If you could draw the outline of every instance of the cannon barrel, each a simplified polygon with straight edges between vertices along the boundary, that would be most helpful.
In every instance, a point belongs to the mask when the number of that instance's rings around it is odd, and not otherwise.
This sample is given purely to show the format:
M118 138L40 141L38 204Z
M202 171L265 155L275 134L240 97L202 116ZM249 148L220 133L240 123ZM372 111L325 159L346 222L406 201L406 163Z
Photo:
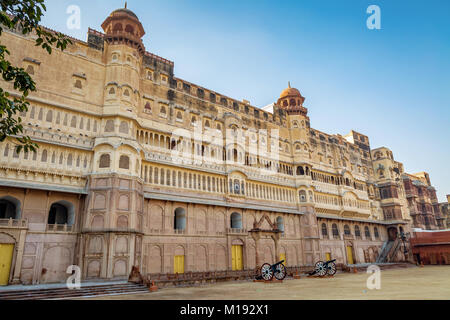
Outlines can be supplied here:
M282 260L273 265L270 267L274 268L279 265L285 262L285 260Z

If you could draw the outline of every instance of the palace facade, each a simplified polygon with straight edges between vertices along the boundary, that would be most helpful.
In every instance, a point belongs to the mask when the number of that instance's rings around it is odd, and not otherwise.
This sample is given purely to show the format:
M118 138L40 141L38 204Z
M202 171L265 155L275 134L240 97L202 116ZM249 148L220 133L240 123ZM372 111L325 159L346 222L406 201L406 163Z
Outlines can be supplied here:
M117 9L102 23L103 33L89 29L87 42L74 39L64 52L56 50L50 55L35 45L33 36L25 36L16 30L5 30L0 40L11 52L11 62L24 68L37 83L37 91L29 95L30 109L21 115L25 132L40 146L36 153L15 153L13 138L0 144L0 257L6 262L0 272L0 286L15 283L34 284L66 281L68 266L76 265L81 268L82 279L126 279L133 266L138 266L143 274L203 271L254 269L264 263L285 260L288 266L312 266L316 261L332 258L343 264L408 260L397 246L399 232L407 232L414 226L437 230L442 224L435 193L427 174L408 175L388 148L371 149L368 136L354 131L345 136L321 132L311 127L304 98L298 90L289 86L272 105L262 109L175 77L173 62L146 51L142 41L145 31L137 16L129 9ZM14 92L11 85L2 81L1 87Z

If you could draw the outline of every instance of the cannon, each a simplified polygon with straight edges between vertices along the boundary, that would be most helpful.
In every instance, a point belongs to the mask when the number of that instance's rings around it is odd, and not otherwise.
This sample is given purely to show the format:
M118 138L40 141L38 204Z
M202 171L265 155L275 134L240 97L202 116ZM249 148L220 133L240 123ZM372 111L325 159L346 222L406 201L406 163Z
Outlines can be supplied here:
M336 259L332 260L330 260L325 262L321 261L319 261L315 264L315 268L311 273L310 271L309 275L316 275L322 277L323 277L327 275L333 276L336 272L337 270L336 265L335 263Z
M281 261L275 264L271 265L267 263L263 264L261 268L260 269L260 274L257 278L258 280L262 280L271 281L274 277L278 280L284 280L287 274L286 268L283 264L284 260Z

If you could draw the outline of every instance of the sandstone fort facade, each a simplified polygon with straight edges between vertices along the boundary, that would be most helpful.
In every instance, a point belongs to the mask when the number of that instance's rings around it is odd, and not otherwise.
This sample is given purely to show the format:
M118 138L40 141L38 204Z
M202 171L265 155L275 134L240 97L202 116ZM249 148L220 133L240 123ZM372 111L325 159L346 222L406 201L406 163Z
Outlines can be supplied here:
M81 267L82 279L126 279L133 266L138 266L143 274L152 273L253 269L265 262L286 261L287 266L313 265L316 261L332 258L343 264L374 262L381 257L393 261L407 260L402 251L385 252L385 243L396 241L398 232L408 233L413 226L429 229L445 228L435 193L427 173L409 175L388 148L371 149L368 137L352 130L349 135L329 134L311 128L305 101L300 92L289 86L271 106L261 109L175 77L173 62L147 52L142 41L145 31L137 16L127 8L111 12L102 25L103 33L89 29L87 43L76 39L63 53L55 49L51 56L35 45L33 36L24 36L16 30L5 31L0 41L10 49L12 63L23 67L37 83L37 91L29 95L30 109L21 115L26 132L40 146L36 153L15 153L13 138L0 144L0 249L6 266L0 272L0 284L24 283L33 284L65 281L67 266L74 265ZM2 88L13 91L9 83L1 82Z

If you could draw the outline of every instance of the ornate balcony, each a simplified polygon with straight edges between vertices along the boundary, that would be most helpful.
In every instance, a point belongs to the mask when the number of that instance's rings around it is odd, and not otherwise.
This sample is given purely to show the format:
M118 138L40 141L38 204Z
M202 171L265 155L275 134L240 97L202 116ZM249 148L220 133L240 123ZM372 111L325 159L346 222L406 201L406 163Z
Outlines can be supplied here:
M9 218L11 219L0 219L0 229L3 228L18 228L16 229L23 228L28 228L28 223L27 219L15 219Z
M47 231L50 232L71 232L75 229L74 228L73 226L69 226L66 224L48 224L47 227Z
M230 234L246 234L247 232L247 230L245 229L231 228L227 228L227 233Z

